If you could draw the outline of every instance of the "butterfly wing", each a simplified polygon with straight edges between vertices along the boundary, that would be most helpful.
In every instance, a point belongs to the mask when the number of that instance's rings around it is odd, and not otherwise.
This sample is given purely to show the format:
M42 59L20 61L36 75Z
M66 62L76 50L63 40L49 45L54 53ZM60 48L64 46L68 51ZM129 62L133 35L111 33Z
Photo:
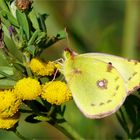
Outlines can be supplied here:
M94 58L98 59L107 63L110 63L110 61L112 65L119 71L126 82L128 86L128 94L132 93L134 91L140 87L140 63L138 61L134 60L130 60L120 57L112 55L100 53L89 53L81 55L84 56L88 56L86 57L92 56Z
M127 95L126 86L126 85L123 79L120 74L113 66L110 69L108 63L101 61L89 56L90 57L79 55L78 55L73 58L67 59L64 63L64 75L69 86L72 92L73 98L75 102L79 108L85 115L86 116L90 118L101 118L109 115L115 112L123 103Z

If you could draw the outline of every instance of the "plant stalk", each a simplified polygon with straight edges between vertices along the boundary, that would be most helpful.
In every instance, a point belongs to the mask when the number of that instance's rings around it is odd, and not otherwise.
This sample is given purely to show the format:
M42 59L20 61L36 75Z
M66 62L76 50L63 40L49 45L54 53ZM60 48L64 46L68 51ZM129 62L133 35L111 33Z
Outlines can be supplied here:
M22 140L29 140L29 138L26 138L22 135L16 130L14 131L13 131L16 135L16 136Z
M26 52L24 54L25 58L25 62L24 63L27 73L27 74L29 77L33 77L31 70L29 66L30 60L30 54Z
M136 0L126 0L125 3L126 1L125 15L124 28L123 39L122 54L124 57L135 58L136 56L137 51L136 48L137 33L138 29L139 11L140 7L140 2Z
M58 130L59 130L65 135L71 139L78 140L83 140L85 139L81 137L66 121L62 123L59 123L58 125L58 123L54 125Z

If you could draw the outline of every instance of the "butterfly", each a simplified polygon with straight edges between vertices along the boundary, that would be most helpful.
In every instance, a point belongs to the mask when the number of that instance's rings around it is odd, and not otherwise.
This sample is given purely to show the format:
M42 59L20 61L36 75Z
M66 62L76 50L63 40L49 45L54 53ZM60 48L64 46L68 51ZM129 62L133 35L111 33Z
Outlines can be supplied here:
M134 60L130 60L120 57L108 54L100 53L93 53L77 54L74 52L67 49L67 50L64 51L64 55L65 59L63 66L63 73L67 82L68 85L72 93L73 98L76 104L80 110L86 117L94 119L94 118L97 119L105 117L115 112L121 107L125 100L127 96L136 90L140 87L140 64L138 61Z

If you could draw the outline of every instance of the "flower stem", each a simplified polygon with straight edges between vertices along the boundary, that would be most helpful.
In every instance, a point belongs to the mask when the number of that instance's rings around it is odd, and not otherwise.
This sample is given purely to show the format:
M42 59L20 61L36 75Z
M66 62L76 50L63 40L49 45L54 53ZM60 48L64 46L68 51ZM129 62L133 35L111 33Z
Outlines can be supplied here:
M62 123L58 123L60 124L56 123L54 126L59 130L65 135L70 138L76 140L83 140L85 139L81 137L66 121Z
M65 135L70 138L76 140L85 140L72 128L71 124L70 126L69 124L62 115L58 114L59 117L58 121L59 119L64 121L61 122L57 121L56 117L55 119L54 117L53 121L49 121L49 123L59 130ZM52 105L47 115L47 117L50 117L53 113L56 108L56 106L54 105Z
M54 110L55 110L55 106L53 105L52 105L47 115L47 117L50 117Z
M14 131L13 131L16 135L18 137L22 140L29 140L29 138L26 138L22 135L16 130Z
M30 55L26 52L24 54L25 58L25 62L24 63L27 73L28 76L31 77L33 76L29 66L30 59Z
M126 57L134 58L136 55L136 41L137 37L136 39L138 29L139 11L140 5L139 1L133 0L127 0L125 1L126 3L125 14L124 29L123 42L122 55Z

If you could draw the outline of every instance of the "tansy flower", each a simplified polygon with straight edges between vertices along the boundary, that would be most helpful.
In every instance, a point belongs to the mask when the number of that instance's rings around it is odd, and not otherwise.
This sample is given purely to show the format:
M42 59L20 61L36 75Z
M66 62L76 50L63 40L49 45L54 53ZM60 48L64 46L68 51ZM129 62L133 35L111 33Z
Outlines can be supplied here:
M42 98L48 101L49 103L59 105L65 102L70 100L72 97L71 93L68 87L64 82L58 81L52 81L54 82L49 82L44 85L42 89Z
M59 66L61 65L54 63L56 62L50 62L50 61L47 63L45 63L36 58L33 58L30 63L30 67L32 71L38 75L45 76L50 76L54 74L56 69L61 67Z
M15 114L15 115L9 118L0 118L0 129L9 129L13 127L19 120L19 114Z
M13 92L14 91L8 90L3 90L5 91L0 91L0 117L6 118L9 117L13 116L18 110L20 106L21 102Z
M40 83L36 80L29 77L30 78L24 78L18 81L15 86L14 92L20 99L25 100L33 100L37 98L41 93L41 87Z

